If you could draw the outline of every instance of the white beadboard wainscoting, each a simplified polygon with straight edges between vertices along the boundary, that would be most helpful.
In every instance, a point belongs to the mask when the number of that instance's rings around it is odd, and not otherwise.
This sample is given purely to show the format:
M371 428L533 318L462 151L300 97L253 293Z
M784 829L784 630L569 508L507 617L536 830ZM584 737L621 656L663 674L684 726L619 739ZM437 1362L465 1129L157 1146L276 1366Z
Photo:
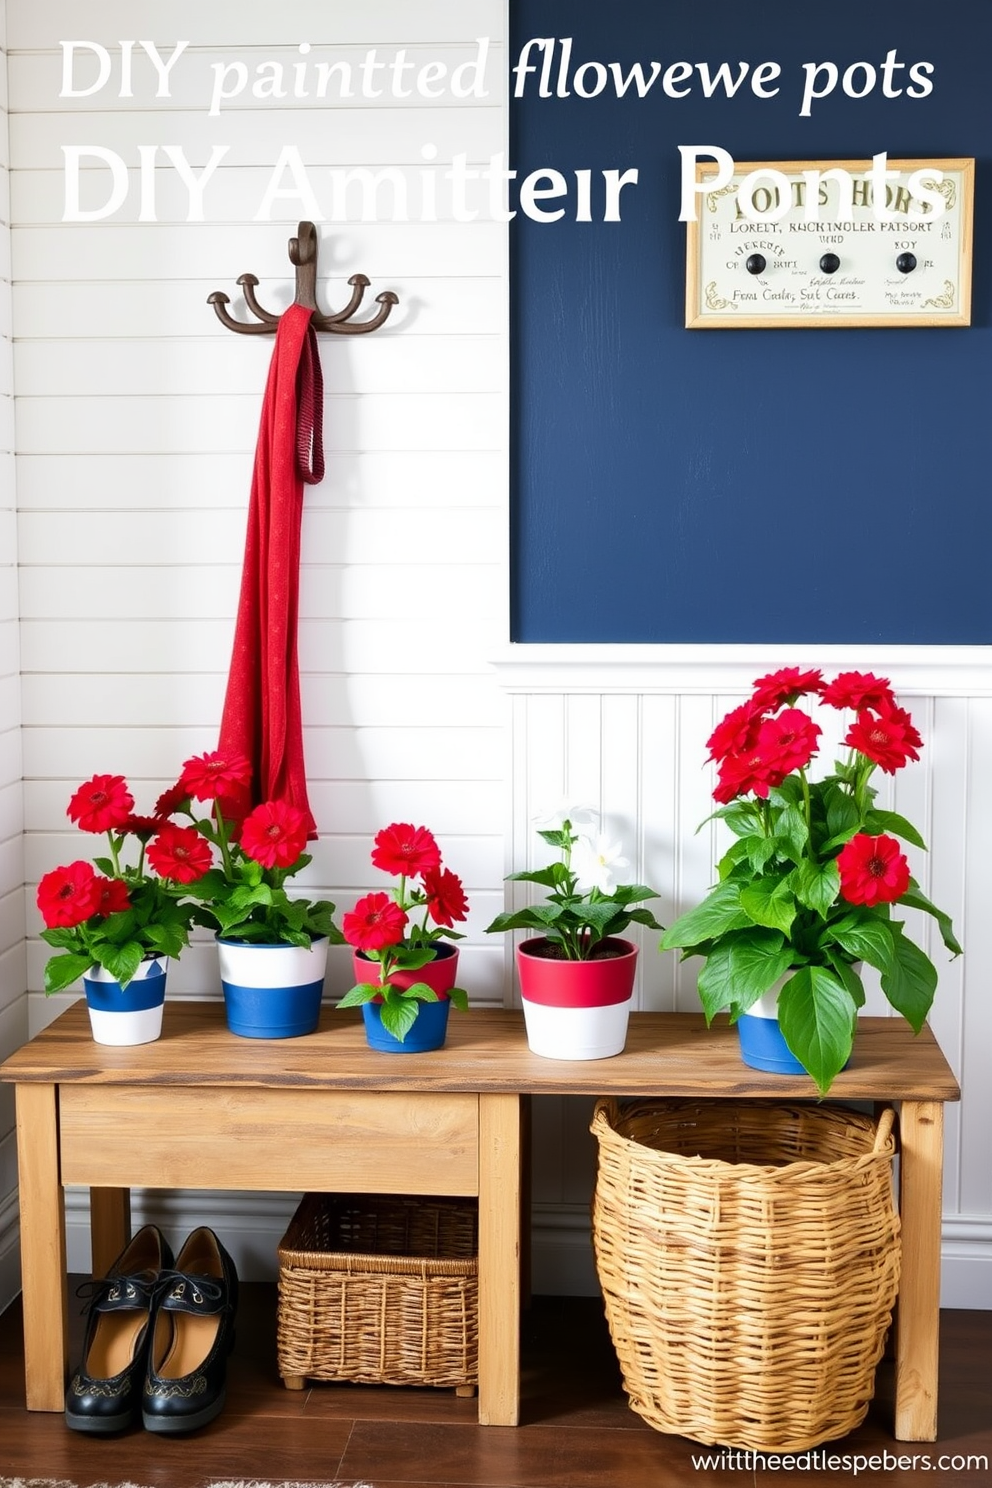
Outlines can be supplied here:
M510 702L510 770L506 870L540 866L551 854L533 828L533 816L562 800L596 806L610 835L621 839L636 879L659 890L655 913L665 925L706 895L720 849L719 824L696 830L714 807L705 741L722 715L746 697L755 678L782 665L819 666L827 676L853 668L888 676L925 738L920 761L891 777L875 773L881 802L912 820L930 847L926 855L910 849L914 874L934 902L951 914L966 954L951 961L929 917L912 915L912 928L938 967L940 980L930 1023L963 1088L963 1102L947 1107L942 1301L946 1306L992 1308L992 1172L987 1135L992 1128L992 923L987 908L992 886L988 838L992 817L992 648L553 646L509 646L495 665ZM588 1131L592 1103L573 1097L535 1103L534 1276L536 1290L593 1291L596 1285L588 1244L588 1210L595 1165L595 1145ZM657 952L657 934L631 927L642 948L634 1006L646 1010L698 1010L695 980L700 963ZM850 716L821 708L821 757L828 762ZM869 992L866 1014L892 1013L876 984ZM507 1002L517 1002L509 944L504 969ZM526 903L527 885L513 885L513 904Z

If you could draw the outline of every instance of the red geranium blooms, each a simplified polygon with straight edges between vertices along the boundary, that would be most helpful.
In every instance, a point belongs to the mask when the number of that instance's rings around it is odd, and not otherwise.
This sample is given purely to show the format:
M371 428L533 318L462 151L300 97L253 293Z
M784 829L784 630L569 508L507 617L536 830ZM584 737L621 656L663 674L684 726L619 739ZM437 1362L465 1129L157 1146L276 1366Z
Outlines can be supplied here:
M851 727L844 741L879 766L884 772L892 774L906 765L909 759L918 760L922 739L913 725L910 714L893 703L882 702L875 713L866 709L858 714L857 721Z
M465 921L469 905L460 878L448 869L439 868L430 871L424 875L424 892L426 896L429 914L436 924L450 928L455 921Z
M70 799L66 815L83 830L98 833L120 828L133 811L134 799L121 775L100 775L94 776L78 788Z
M151 866L161 877L183 884L191 884L202 878L212 866L212 856L210 846L194 827L179 827L171 823L163 823L158 834L147 847L147 857Z
M404 823L395 823L380 831L375 838L375 846L371 855L373 865L388 873L409 878L418 878L440 866L441 856L436 840L426 828Z
M342 932L346 941L357 949L365 952L380 951L399 944L402 940L409 917L387 893L373 892L358 900L353 911L345 913L342 920Z
M290 803L281 800L259 804L244 820L240 832L240 846L247 855L266 868L287 868L293 865L305 850L308 836L308 821L304 812Z
M818 669L802 671L796 667L787 667L756 680L752 694L751 704L759 710L774 711L786 702L792 703L801 695L819 690L822 682L822 672Z
M183 789L185 794L199 800L215 800L219 797L242 798L250 785L252 770L250 761L244 756L217 751L190 758L184 763L182 775L175 790Z
M889 679L875 677L872 673L840 672L834 680L821 686L820 693L823 702L837 709L850 709L857 711L868 708L877 709L885 704L894 702Z
M101 899L100 881L89 863L81 859L70 864L54 869L41 878L37 891L37 904L47 928L70 928L82 923L99 911Z
M104 917L124 911L131 907L131 903L127 885L121 880L103 877L98 877L96 881L100 894L100 898L97 913Z
M806 768L815 753L821 729L801 709L789 708L763 723L759 731L757 748L760 754L781 778L773 783L779 784L793 770Z
M892 903L899 899L910 886L910 871L908 861L895 838L883 834L873 837L860 832L842 848L836 860L840 876L840 893L851 904L871 906L880 903Z
M765 717L761 710L750 700L726 715L713 732L707 742L710 761L722 760L729 755L745 754L756 746L759 729Z

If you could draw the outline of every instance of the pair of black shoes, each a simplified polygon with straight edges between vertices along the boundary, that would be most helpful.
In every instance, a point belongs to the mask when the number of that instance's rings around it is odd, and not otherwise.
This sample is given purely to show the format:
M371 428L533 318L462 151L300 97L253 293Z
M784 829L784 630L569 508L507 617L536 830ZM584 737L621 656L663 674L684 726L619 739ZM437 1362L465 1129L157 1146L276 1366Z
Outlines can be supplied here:
M116 1260L106 1278L84 1285L90 1296L82 1360L66 1391L65 1418L70 1429L97 1434L115 1433L140 1421L148 1431L167 1434L191 1431L207 1424L220 1413L225 1400L227 1356L233 1344L238 1282L234 1263L212 1230L201 1226L188 1237L177 1258L156 1226L145 1225Z

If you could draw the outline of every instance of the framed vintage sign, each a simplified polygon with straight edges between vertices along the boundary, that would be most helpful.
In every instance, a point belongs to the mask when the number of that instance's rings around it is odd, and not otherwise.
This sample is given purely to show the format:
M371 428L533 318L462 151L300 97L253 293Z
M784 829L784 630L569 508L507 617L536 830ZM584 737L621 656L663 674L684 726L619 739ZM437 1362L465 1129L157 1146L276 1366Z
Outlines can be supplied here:
M966 326L970 324L974 159L891 160L879 155L872 160L735 163L730 181L716 162L696 161L696 220L687 221L686 326L691 329L838 326Z

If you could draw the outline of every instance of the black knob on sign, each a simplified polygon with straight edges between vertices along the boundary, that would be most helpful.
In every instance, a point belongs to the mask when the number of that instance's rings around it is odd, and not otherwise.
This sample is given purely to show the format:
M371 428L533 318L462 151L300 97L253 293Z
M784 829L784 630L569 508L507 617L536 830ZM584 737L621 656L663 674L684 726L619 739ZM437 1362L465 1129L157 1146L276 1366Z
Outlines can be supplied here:
M766 269L766 260L764 256L758 253L754 253L747 258L745 266L748 273L755 275L759 275Z
M913 271L917 265L917 260L914 254L910 252L903 252L896 258L896 267L899 272L903 274L907 274Z
M831 275L837 271L840 266L840 259L836 254L828 252L822 255L819 261L819 267L824 274Z

